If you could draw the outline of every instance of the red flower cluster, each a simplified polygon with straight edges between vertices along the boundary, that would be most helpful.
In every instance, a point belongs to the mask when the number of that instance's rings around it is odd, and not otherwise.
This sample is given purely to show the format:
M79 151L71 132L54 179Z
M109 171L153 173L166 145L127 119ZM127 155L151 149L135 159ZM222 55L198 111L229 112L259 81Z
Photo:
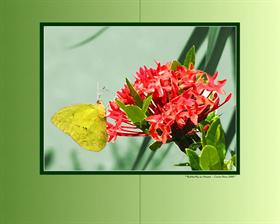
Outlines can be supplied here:
M184 66L178 66L175 70L171 69L171 62L163 65L157 62L157 67L153 68L141 67L135 76L135 80L133 86L141 98L145 99L148 95L152 94L152 101L149 107L149 115L146 119L149 125L149 135L157 141L165 143L173 137L173 130L179 129L186 130L186 134L190 134L197 123L206 118L209 113L215 110L231 99L231 94L228 95L223 103L219 105L220 99L218 94L226 94L222 88L227 80L222 80L215 83L218 73L215 73L212 77L208 74L202 71L193 69L193 65L188 68ZM108 141L115 140L117 136L143 136L148 135L129 120L125 114L114 101L111 101L107 116L107 118L114 120L114 124L107 122L107 130L109 137ZM134 105L136 104L126 84L121 90L117 92L116 98L126 105Z

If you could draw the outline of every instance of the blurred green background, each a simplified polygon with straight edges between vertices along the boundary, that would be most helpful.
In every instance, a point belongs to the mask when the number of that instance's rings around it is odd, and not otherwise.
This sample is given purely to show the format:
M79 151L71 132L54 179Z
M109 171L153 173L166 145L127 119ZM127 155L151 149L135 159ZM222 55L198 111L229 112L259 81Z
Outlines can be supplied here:
M97 153L84 150L67 135L56 128L50 121L54 113L59 109L65 106L82 103L95 103L99 92L105 105L113 99L117 90L123 87L126 77L133 81L133 75L143 65L155 67L155 60L164 63L176 59L182 60L190 46L195 45L197 49L196 58L196 68L204 69L212 74L216 69L219 73L218 79L228 79L224 90L228 93L233 93L233 98L218 111L225 131L229 140L228 149L232 151L236 151L236 139L235 134L236 130L236 118L233 114L236 103L235 67L236 47L236 28L215 26L207 27L185 26L111 26L107 27L97 26L44 26L44 138L45 170L59 171L78 170L129 170L133 169L140 170L163 170L167 171L190 170L189 167L173 166L178 163L183 163L187 161L186 155L179 150L176 145L170 144L165 145L154 154L150 149L143 151L151 143L141 137L118 137L115 143L109 143L103 151Z

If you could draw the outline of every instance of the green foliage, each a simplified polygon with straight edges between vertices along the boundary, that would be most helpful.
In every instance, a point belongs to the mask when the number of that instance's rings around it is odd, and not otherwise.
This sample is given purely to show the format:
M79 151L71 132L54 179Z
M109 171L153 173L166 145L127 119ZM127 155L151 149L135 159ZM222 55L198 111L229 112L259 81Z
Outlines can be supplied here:
M188 148L186 149L194 150L194 152L197 148L201 147L201 142L195 142L191 144L190 144Z
M171 66L171 70L176 70L178 66L181 66L181 63L179 61L175 60L174 59Z
M117 104L126 114L129 120L131 120L137 127L141 128L144 132L147 131L147 123L145 119L149 113L148 114L148 109L152 100L152 95L147 96L143 101L133 86L129 81L127 78L126 81L128 87L130 91L131 96L133 97L136 103L136 105L126 105L122 102L119 100L115 100Z
M206 141L206 144L214 146L217 149L221 163L222 164L226 154L225 137L225 135L221 125L219 117L216 117L213 121L209 128L205 137Z
M214 110L213 112L209 113L206 119L205 120L207 123L211 123L215 118L219 118L218 117L215 112Z
M130 120L134 123L141 122L146 118L145 112L144 114L143 111L138 106L130 105L129 105L125 107L125 112Z
M224 162L223 169L226 170L232 170L235 165L233 159L232 161L233 156L230 160L225 160Z
M234 164L236 159L234 155L230 160L225 160L225 156L227 151L225 143L225 136L224 131L220 122L220 118L212 111L205 120L200 122L198 128L201 134L200 136L200 140L192 139L195 143L190 144L186 150L190 162L179 164L180 165L191 166L193 170L221 170L223 169L230 170ZM203 59L200 64L199 69L203 69L203 65L205 65L205 70L209 73L213 73L212 71L216 69L219 60L222 54L227 39L232 31L230 28L211 27L203 32L208 32L208 40L207 51ZM195 37L193 40L189 40L181 54L179 61L173 60L171 67L172 70L176 70L178 66L180 66L183 61L185 54L186 56L183 65L189 68L191 64L195 66L195 46L198 48L204 39L204 37L199 40L200 44L193 42L199 38ZM149 107L143 106L145 100L140 102L141 99L137 93L135 94L133 86L132 86L127 79L127 84L131 94L133 97L138 107L143 110L145 107L144 113L148 117L147 111ZM155 142L150 147L151 149L155 150L161 147L161 143ZM203 129L205 125L209 125L208 131ZM202 151L199 153L195 153L198 148ZM192 36L199 35L195 31ZM155 151L153 151L151 159ZM194 46L190 48L194 44L196 45Z
M134 99L136 103L136 105L140 107L141 108L142 108L143 102L141 98L133 86L127 78L126 79L126 83L129 89L131 95Z
M192 63L193 67L195 64L195 46L191 46L193 47L187 52L186 57L184 63L184 64L188 69Z
M233 155L231 158L231 160L234 166L236 166L236 155Z
M116 99L117 100L115 100L117 104L126 114L129 120L133 122L138 128L142 129L145 133L148 132L148 124L146 120L144 119L147 117L148 113L148 109L152 99L152 95L146 97L142 103L142 108L138 107L140 106L132 105L126 105L122 102Z
M218 119L215 119L210 126L207 132L205 137L206 141L206 145L207 144L215 146L216 140L216 135L218 127L218 126L220 123L219 117Z
M149 107L152 100L152 95L150 95L144 99L142 109L144 114L147 114L148 110Z
M203 170L231 170L235 162L235 157L233 157L229 160L225 160L226 153L227 151L225 143L225 136L224 131L220 122L220 119L214 112L209 114L207 118L198 125L198 127L201 133L201 142L197 142L193 143L186 149L186 153L189 158L191 169L196 170L200 169ZM200 155L196 154L195 150L201 146L203 147ZM208 131L204 131L203 128L205 124L209 125Z
M201 169L199 163L199 158L195 151L191 150L192 149L188 149L186 150L186 154L187 154L189 158L189 162L192 169L195 170L199 170Z
M133 105L126 105L120 101L118 100L116 100L116 102L120 108L124 111L129 119L134 123L143 122L146 117L146 116L143 110L137 106Z
M215 147L211 145L207 145L203 147L200 157L199 161L200 167L204 170L219 170L221 169L221 165L219 155L217 150L216 147Z

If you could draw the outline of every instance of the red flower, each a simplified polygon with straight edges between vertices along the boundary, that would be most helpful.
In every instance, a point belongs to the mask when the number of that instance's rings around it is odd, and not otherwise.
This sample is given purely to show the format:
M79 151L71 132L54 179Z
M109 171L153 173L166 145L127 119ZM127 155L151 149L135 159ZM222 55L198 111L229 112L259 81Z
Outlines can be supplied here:
M117 136L142 136L149 135L157 141L164 143L173 138L177 129L184 130L186 134L190 133L193 128L202 120L206 118L209 113L215 110L230 100L231 94L228 95L223 103L219 105L220 99L218 94L225 94L223 87L227 80L222 80L215 83L218 73L216 72L212 77L203 71L193 69L193 67L187 68L184 66L177 66L176 70L171 70L171 62L163 65L157 62L157 67L153 68L141 67L135 76L135 81L132 85L143 100L150 94L152 94L152 101L149 107L149 115L146 119L149 126L148 134L139 128L128 119L124 111L120 109L114 101L111 101L107 117L114 121L114 125L108 122L107 129L109 137L109 141L115 140ZM134 99L131 95L128 86L126 84L116 95L117 99L127 105L135 105Z
M148 135L144 133L139 129L130 121L128 119L126 115L118 106L114 101L112 101L108 103L110 107L109 107L107 115L107 118L111 118L114 122L116 124L113 124L107 121L107 133L109 137L107 142L114 141L115 141L117 136L143 136Z

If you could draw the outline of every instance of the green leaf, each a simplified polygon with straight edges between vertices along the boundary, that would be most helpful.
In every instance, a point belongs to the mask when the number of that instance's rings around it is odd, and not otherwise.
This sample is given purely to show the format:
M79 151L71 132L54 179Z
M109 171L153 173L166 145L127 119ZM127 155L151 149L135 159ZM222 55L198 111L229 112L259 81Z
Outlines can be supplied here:
M226 153L225 139L224 132L220 123L220 121L219 117L216 116L213 121L209 128L205 137L207 146L208 145L211 145L215 147L216 147L217 150L220 158L220 161L223 161L225 157Z
M144 120L146 117L146 116L143 112L138 106L132 105L128 105L127 107L126 105L126 109L125 111L127 115L128 118L134 123L140 122Z
M116 99L117 100L115 100L118 105L121 109L125 111L126 109L126 105L122 102Z
M236 166L236 155L234 155L231 157L231 161L232 161L234 166Z
M162 142L157 141L155 142L148 147L153 151L157 150L158 149L162 146Z
M199 157L196 153L196 152L190 149L187 149L186 152L187 156L188 155L191 168L193 169L191 170L201 170L199 163Z
M120 107L125 112L127 116L133 123L142 122L146 117L145 113L143 113L142 109L137 106L133 105L126 105L121 102L122 101L116 100L116 102Z
M233 165L234 165L232 160L231 159L229 160L225 160L223 166L223 170L232 170L233 169Z
M143 105L143 102L141 98L133 86L127 78L126 79L126 83L130 91L131 96L133 97L136 103L136 105L140 107L141 109Z
M209 123L210 123L216 118L218 118L215 113L215 111L214 111L210 113L209 113L206 119L204 120Z
M177 70L177 66L181 66L181 63L179 61L175 60L174 59L171 66L171 70Z
M220 123L220 119L218 118L216 118L212 123L209 128L207 132L205 138L206 138L206 142L209 146L210 145L216 146L216 133L218 126Z
M217 126L215 138L215 142L218 143L220 139L221 135L221 129L220 131L221 125L220 124Z
M142 109L143 113L146 114L150 104L152 100L152 95L149 95L148 97L144 99Z
M221 170L221 165L218 152L216 148L217 147L215 147L211 145L207 145L203 147L200 157L199 161L200 167L204 170Z
M191 144L190 144L187 149L193 150L194 151L201 146L201 142L196 142Z
M184 63L184 64L188 69L191 63L194 67L195 63L195 46L191 46L193 47L187 52L186 57Z
M202 135L201 136L201 142L203 148L207 143L206 144L205 130L203 130L204 125L200 123L199 122L198 127Z
M219 124L216 131L216 147L218 151L220 158L221 161L223 161L226 155L226 150L227 152L225 142L225 135L223 130L221 124Z

